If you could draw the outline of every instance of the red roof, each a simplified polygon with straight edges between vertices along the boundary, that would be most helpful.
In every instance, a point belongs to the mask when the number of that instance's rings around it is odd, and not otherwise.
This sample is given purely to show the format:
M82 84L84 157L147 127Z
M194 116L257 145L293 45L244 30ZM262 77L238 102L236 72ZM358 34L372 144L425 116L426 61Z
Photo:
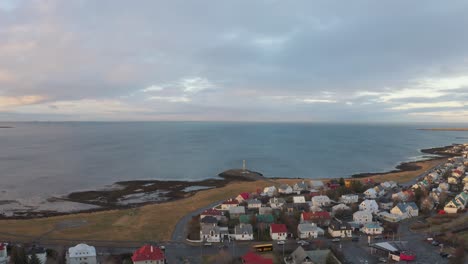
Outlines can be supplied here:
M236 200L226 200L228 201L224 201L223 204L238 204L240 203Z
M252 252L248 252L247 254L242 257L243 261L244 264L273 264L273 260L272 259L264 258Z
M205 215L218 216L222 215L222 212L218 210L212 209L208 209L204 211L201 215Z
M0 243L0 250L4 250L6 246L6 244Z
M132 261L134 262L139 261L159 260L163 260L165 259L164 254L160 248L155 246L149 245L144 245L144 246L135 251L132 257Z
M249 198L250 194L246 192L242 193L238 195L240 196L245 200L247 200Z
M316 212L303 212L302 215L303 220L308 221L308 220L325 219L329 219L331 218L329 212L325 211L318 211Z
M270 225L271 231L271 233L287 233L287 228L285 224L272 224Z

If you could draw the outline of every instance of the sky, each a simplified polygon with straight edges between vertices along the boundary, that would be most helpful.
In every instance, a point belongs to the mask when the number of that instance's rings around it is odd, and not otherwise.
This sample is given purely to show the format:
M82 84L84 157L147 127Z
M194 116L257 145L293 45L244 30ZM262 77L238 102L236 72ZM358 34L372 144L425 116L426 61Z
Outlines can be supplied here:
M346 122L468 122L468 1L333 1L285 1L263 0L216 1L174 0L169 1L73 0L0 0L0 121L154 121L158 120L219 121Z

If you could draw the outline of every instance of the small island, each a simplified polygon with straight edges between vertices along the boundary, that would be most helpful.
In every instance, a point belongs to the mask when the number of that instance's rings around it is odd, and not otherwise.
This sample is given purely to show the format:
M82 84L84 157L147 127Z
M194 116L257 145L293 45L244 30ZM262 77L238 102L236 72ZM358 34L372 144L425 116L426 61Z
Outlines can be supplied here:
M419 128L418 130L435 131L468 131L468 128Z

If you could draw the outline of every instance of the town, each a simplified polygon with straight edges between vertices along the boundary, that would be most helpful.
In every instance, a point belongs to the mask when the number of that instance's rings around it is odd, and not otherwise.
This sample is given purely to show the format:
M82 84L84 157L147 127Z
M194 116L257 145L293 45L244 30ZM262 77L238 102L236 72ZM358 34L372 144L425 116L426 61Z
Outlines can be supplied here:
M221 202L196 214L186 224L184 246L173 246L155 242L142 245L130 252L109 252L97 250L94 246L83 243L64 249L46 248L41 245L24 245L10 241L0 244L0 264L13 263L177 263L285 263L289 264L310 263L395 263L411 261L415 263L463 263L467 245L466 240L468 232L466 208L468 201L468 144L452 146L444 151L451 157L407 184L399 184L394 181L379 181L369 178L355 178L323 180L298 180L292 184L275 184L253 192L245 192ZM184 258L183 247L200 252L199 259ZM178 257L171 256L176 251Z

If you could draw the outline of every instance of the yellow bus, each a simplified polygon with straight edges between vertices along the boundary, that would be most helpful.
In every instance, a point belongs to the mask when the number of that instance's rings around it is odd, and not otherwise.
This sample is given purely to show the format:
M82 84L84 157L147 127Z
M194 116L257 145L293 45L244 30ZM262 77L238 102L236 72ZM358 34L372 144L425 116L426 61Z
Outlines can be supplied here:
M273 251L273 244L262 244L260 245L255 245L252 247L256 252L260 252Z

